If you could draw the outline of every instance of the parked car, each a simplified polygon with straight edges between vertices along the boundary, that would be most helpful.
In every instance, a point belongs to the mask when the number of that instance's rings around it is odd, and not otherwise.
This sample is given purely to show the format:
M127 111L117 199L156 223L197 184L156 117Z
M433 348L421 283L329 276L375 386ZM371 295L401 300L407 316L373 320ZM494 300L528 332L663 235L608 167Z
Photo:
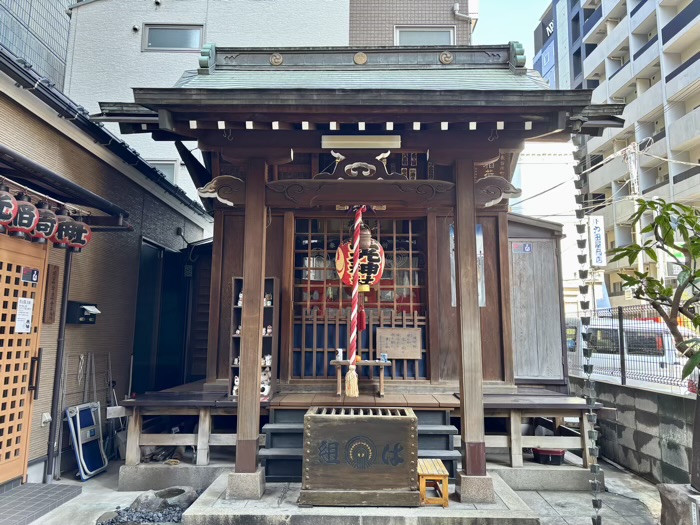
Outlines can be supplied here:
M623 329L625 356L625 376L629 380L679 387L683 393L692 392L697 384L697 374L687 380L682 380L682 369L687 360L677 351L672 334L664 323L650 320L623 320ZM593 317L588 328L588 347L591 351L590 363L593 367L593 375L621 377L619 320L611 317ZM567 344L570 374L579 375L583 374L583 365L587 362L583 354L582 335L582 325L580 319L570 317L567 321ZM696 333L686 328L680 327L683 338L699 337Z

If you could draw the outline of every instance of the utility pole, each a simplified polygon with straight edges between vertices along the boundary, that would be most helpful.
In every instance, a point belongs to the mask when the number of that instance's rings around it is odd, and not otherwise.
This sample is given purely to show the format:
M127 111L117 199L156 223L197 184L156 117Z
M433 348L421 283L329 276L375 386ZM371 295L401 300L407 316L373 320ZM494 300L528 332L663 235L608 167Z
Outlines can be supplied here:
M632 142L623 152L623 157L628 167L630 175L630 196L633 201L633 215L638 211L638 205L637 200L640 196L639 177L639 146L637 142ZM641 221L637 221L634 226L634 237L633 241L641 245ZM644 272L644 259L640 256L637 260L637 271Z

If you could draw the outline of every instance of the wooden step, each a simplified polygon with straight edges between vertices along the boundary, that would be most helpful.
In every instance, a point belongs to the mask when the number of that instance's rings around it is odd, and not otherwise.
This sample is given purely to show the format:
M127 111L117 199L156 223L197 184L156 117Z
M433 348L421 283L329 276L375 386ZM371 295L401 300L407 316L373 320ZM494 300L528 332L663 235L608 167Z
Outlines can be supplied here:
M304 427L303 423L268 423L263 426L262 431L264 433L303 433Z
M457 450L423 450L419 449L418 454L419 459L423 458L428 459L440 459L446 461L457 460L461 460L461 453Z
M303 448L274 448L268 449L264 448L259 450L259 455L261 459L303 459Z
M458 429L452 425L418 425L418 434L432 434L455 435L458 433Z

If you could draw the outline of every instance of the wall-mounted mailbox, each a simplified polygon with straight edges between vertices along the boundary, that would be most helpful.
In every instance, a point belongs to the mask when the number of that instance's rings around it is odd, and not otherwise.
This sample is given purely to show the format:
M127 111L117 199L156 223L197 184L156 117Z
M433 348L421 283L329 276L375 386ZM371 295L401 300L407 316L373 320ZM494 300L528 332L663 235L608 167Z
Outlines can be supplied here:
M68 305L66 315L66 324L96 324L97 315L101 313L96 304L90 303L72 301L68 301Z

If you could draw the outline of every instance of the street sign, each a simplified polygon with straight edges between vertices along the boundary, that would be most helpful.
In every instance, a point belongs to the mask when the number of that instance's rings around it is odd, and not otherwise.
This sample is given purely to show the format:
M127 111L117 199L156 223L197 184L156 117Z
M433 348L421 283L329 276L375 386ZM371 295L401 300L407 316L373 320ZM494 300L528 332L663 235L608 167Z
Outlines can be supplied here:
M603 216L591 215L589 218L589 240L591 252L590 257L592 267L603 267L607 265L606 254L606 241L604 217Z

